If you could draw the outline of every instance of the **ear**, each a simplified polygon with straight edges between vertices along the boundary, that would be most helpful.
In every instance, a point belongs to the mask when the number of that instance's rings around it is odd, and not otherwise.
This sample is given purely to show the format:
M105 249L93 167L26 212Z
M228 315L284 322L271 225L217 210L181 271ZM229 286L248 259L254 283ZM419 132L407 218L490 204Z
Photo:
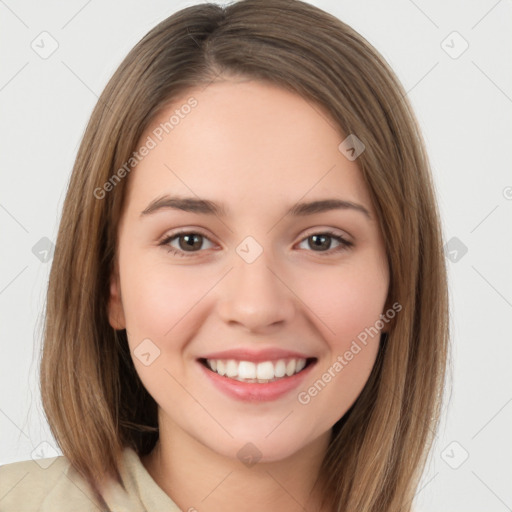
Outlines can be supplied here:
M121 295L119 275L117 269L114 269L110 281L110 294L108 302L108 316L110 325L116 330L121 330L126 328L126 324L122 302Z

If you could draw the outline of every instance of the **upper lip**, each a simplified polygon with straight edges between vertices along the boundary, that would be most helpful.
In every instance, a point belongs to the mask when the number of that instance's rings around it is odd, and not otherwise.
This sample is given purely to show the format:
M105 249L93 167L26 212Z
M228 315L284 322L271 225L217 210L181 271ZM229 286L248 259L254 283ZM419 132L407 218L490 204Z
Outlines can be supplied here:
M302 353L278 348L271 348L260 350L240 349L232 349L211 353L199 359L204 359L227 360L231 359L236 360L258 362L292 358L301 359L307 359L313 357Z

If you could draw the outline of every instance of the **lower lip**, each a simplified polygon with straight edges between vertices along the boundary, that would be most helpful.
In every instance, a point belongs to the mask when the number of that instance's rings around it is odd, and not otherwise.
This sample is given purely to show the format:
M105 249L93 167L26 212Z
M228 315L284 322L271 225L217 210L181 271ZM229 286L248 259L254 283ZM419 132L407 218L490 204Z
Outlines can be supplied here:
M198 362L202 370L217 388L229 396L240 400L249 401L268 401L275 400L285 395L299 386L299 385L310 372L316 361L313 361L300 372L290 377L285 377L273 382L265 383L248 383L222 376L215 372L209 369L202 363Z

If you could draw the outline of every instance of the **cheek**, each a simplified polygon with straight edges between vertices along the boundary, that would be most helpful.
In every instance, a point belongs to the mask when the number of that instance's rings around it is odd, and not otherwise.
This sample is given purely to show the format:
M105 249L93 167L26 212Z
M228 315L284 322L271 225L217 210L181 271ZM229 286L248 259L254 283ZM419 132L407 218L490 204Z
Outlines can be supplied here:
M310 287L311 308L322 321L317 323L323 334L328 354L314 376L302 389L302 394L298 396L300 403L326 413L326 422L332 425L345 413L358 397L368 380L378 352L381 333L375 326L383 311L388 290L388 276L386 263L377 255L369 253L349 265L342 265L335 271L331 268L323 274L317 274Z
M308 287L303 289L302 296L309 297L307 305L321 321L322 330L332 349L338 350L346 350L346 346L361 333L375 324L383 311L388 290L388 278L384 266L380 264L378 258L360 258L356 263L339 265L339 268L331 267L316 273L314 279L308 279Z
M182 353L187 344L201 324L198 314L201 310L200 301L218 278L200 271L177 265L172 266L146 258L140 257L134 251L119 264L122 277L122 294L129 344L136 370L146 389L160 403L166 403L167 407L179 406L180 400L187 399L183 395L183 391L172 376L182 381L188 368L183 363ZM146 365L141 356L146 353L150 354Z
M166 337L172 336L172 332L183 328L195 307L210 287L214 276L202 276L201 271L192 272L184 267L176 266L171 268L163 263L156 263L148 261L138 261L135 257L125 262L125 279L122 290L123 303L127 324L127 329L136 335L161 340Z

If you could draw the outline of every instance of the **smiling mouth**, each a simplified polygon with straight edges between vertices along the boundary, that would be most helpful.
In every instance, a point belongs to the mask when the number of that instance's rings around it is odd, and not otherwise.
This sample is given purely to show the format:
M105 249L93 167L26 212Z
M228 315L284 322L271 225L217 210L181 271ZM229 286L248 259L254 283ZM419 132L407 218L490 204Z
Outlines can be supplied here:
M201 358L197 360L206 367L210 371L224 377L246 383L253 383L264 384L290 378L299 373L316 362L317 358L285 358L272 361L265 361L257 362L229 359L209 359Z

